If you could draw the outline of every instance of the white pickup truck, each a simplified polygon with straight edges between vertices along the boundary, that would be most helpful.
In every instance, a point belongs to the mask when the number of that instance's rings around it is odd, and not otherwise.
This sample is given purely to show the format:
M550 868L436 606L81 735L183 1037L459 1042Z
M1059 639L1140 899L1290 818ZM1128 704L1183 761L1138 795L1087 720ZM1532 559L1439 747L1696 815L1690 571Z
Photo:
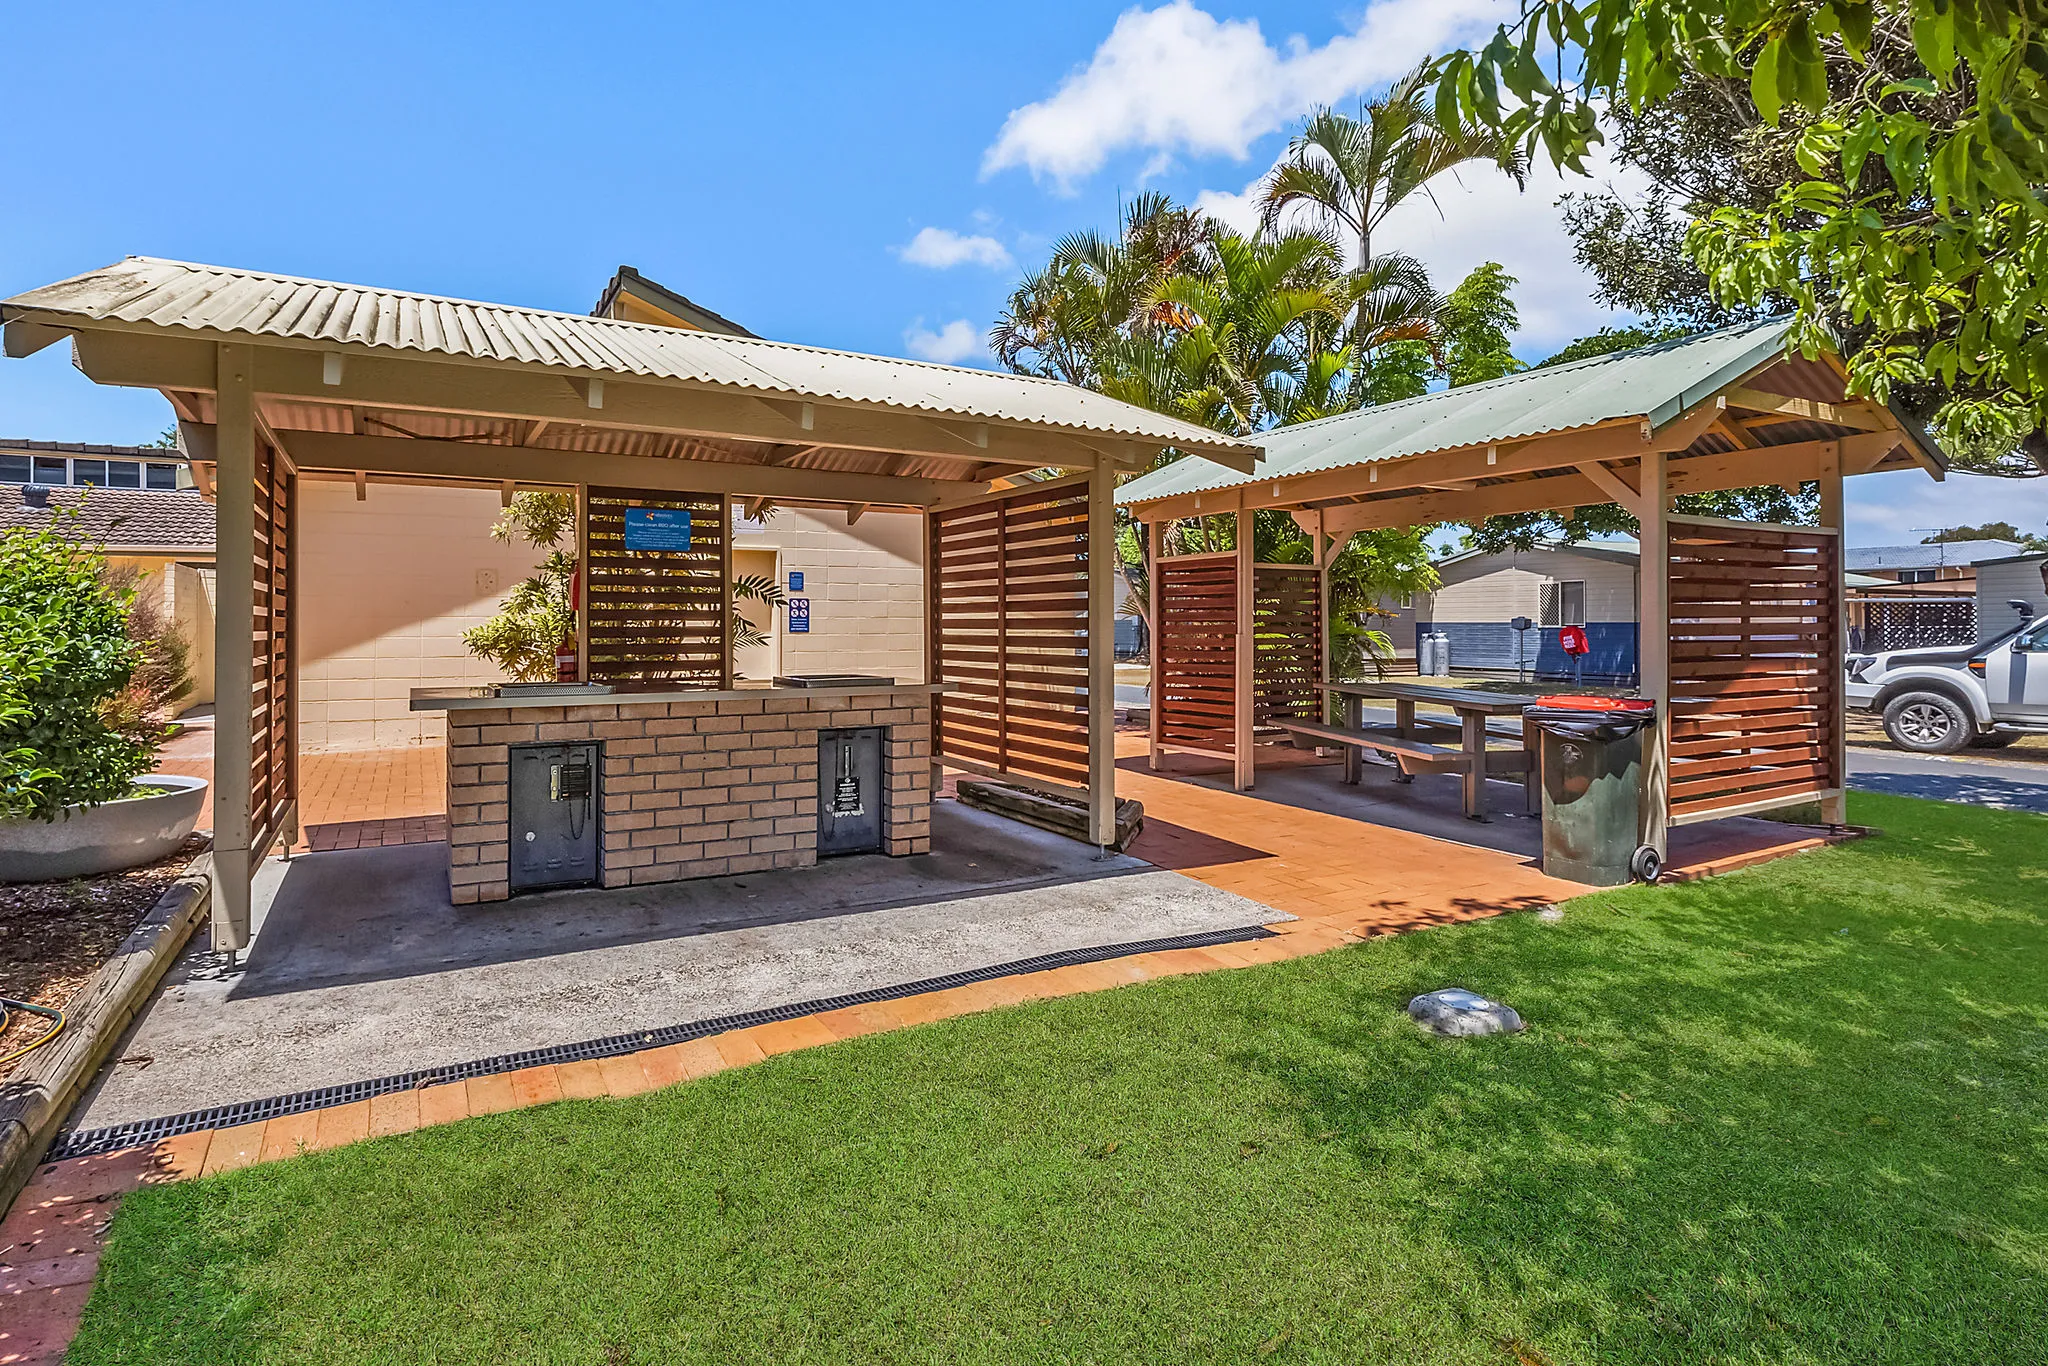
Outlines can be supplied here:
M1966 646L1907 649L1847 657L1847 705L1881 714L1887 736L1901 748L1921 753L1950 754L1969 746L1992 747L2006 745L2026 734L2048 734L2048 616L2037 617L2032 603L2015 600L2009 603L2018 617L2012 628L1989 640Z

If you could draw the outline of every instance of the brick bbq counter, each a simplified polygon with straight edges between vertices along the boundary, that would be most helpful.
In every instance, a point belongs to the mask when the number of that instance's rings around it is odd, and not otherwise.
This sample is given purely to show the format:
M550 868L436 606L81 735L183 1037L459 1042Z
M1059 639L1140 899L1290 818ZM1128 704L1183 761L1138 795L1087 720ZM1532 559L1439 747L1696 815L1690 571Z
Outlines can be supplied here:
M451 899L458 904L507 899L510 894L510 747L525 744L597 744L600 756L596 803L600 825L599 881L608 888L816 864L820 821L819 731L873 727L882 729L883 851L895 857L930 852L931 706L940 685L865 685L851 688L760 687L710 691L497 697L485 690L421 689L412 692L411 709L448 711L447 776Z

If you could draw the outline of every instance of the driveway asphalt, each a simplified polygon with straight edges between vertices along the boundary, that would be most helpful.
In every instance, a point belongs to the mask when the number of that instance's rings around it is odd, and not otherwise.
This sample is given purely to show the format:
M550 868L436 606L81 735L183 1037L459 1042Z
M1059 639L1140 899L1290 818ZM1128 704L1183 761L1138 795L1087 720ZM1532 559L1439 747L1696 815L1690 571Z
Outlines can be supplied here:
M2048 767L1853 749L1849 753L1850 786L1855 789L2006 809L2048 813Z

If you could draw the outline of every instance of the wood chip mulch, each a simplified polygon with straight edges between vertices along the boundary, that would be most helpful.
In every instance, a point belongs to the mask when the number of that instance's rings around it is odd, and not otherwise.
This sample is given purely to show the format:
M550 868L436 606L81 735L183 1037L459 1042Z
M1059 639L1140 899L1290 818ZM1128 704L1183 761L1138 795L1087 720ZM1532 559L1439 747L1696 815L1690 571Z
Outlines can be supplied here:
M0 996L61 1009L112 954L164 892L208 845L205 836L194 834L176 853L155 863L117 873L76 880L0 886ZM19 1012L0 1036L0 1057L11 1052L51 1028L48 1018ZM0 1064L0 1077L13 1069Z

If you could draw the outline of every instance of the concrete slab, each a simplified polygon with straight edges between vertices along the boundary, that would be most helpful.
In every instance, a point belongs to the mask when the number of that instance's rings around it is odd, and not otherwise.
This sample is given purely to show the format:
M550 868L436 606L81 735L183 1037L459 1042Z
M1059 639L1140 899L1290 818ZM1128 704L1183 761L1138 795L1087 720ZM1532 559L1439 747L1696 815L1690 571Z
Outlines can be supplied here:
M934 808L934 854L908 859L853 857L811 869L626 890L545 893L487 906L451 907L446 900L443 844L332 851L271 862L258 881L257 936L241 973L208 981L205 954L187 954L71 1120L71 1128L97 1128L223 1104L904 982L1055 952L1292 919L1272 908L1127 856L1098 861L1088 847L947 801Z

